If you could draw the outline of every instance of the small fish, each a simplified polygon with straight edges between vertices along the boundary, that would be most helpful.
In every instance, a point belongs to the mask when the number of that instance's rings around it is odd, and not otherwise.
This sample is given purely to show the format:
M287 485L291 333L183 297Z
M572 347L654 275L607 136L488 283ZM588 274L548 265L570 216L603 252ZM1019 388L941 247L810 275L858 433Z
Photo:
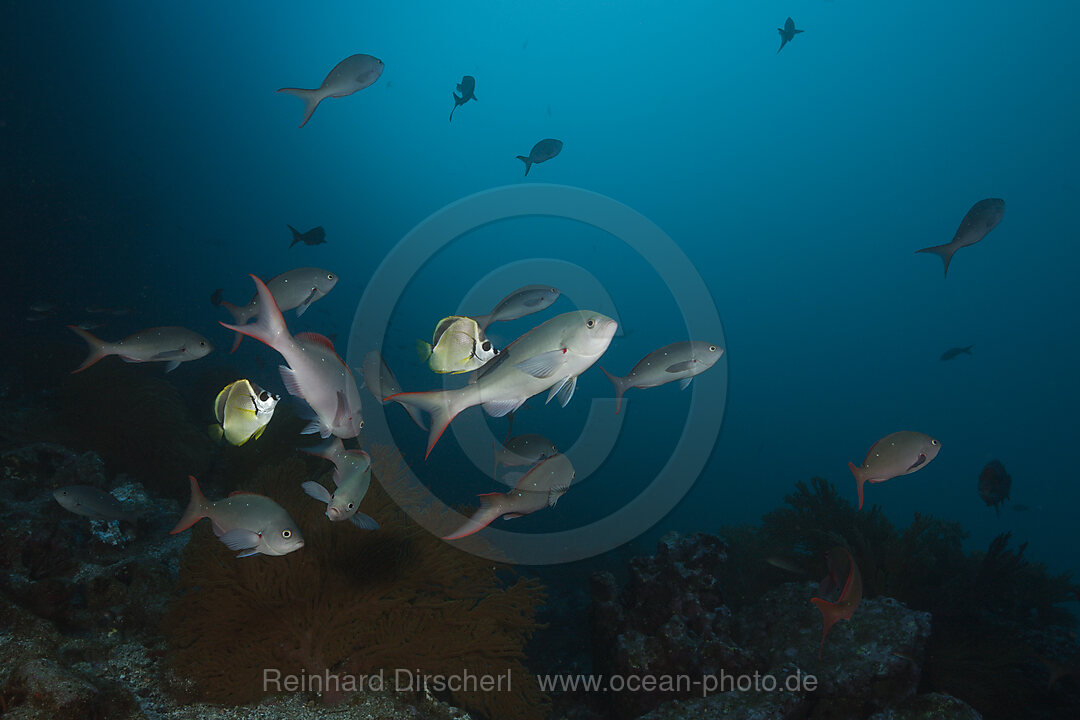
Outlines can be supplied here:
M417 344L418 353L422 361L426 361L434 372L442 374L457 374L470 372L483 366L499 353L485 336L474 319L462 316L450 316L439 321L435 329L431 343L420 340Z
M96 305L91 305L84 308L87 313L94 314L106 314L114 316L125 316L134 314L135 310L134 306L111 307Z
M45 313L32 313L27 315L25 319L29 322L39 322L57 317L55 312L47 312Z
M55 314L58 309L56 303L45 301L39 301L29 305L29 310L34 313L43 314Z
M326 516L332 521L349 521L361 529L370 530L378 529L379 525L374 519L358 511L358 507L368 490L371 478L371 459L367 453L359 450L345 450L341 440L335 437L319 446L304 451L331 461L335 467L333 478L337 489L331 494L322 484L312 481L303 482L302 486L305 492L311 497L327 504Z
M563 147L563 141L551 138L542 140L535 144L527 157L518 155L517 158L525 163L525 175L527 176L532 165L545 162L559 155Z
M1002 463L997 460L993 460L984 467L979 476L978 487L979 495L988 506L993 506L998 517L1000 518L999 505L1009 498L1011 487L1011 477L1006 471Z
M795 29L795 24L792 18L790 16L785 22L784 28L777 28L781 38L781 45L777 52L778 53L782 50L785 45L793 39L795 35L805 31Z
M939 441L923 433L910 431L899 431L887 435L872 446L862 465L858 467L849 462L849 467L857 482L858 504L860 510L863 505L863 486L865 482L878 483L914 472L926 465L938 455L941 447Z
M578 376L594 364L607 349L618 327L613 319L592 311L576 311L557 316L534 328L506 348L479 373L475 381L459 389L400 393L385 398L407 406L416 407L429 414L431 420L426 457L454 417L467 408L481 405L489 416L502 417L514 411L532 396L548 391L547 403L556 397L564 408L573 396Z
M509 467L532 466L558 453L557 449L551 441L537 434L522 434L509 439L500 446L496 444L494 448L494 465L493 476L497 476L498 468L502 465Z
M83 330L88 331L93 331L98 330L104 328L106 324L104 322L90 321L85 321L78 324L77 327Z
M566 455L556 454L544 460L526 473L508 494L492 493L480 495L480 507L468 521L455 531L442 539L451 540L458 539L474 534L499 517L507 519L517 518L547 507L555 507L558 500L568 489L575 476L575 470Z
M831 628L840 620L850 620L861 601L863 592L861 575L855 561L846 548L838 546L830 550L827 557L829 570L819 589L819 594L827 594L839 586L839 578L847 577L837 602L831 602L816 596L810 600L821 612L823 619L823 630L818 656L820 660L824 641Z
M279 88L276 92L288 94L298 97L305 102L305 113L300 128L305 126L319 104L326 98L338 98L347 96L368 87L378 80L384 70L384 63L379 59L367 54L355 54L339 62L326 76L318 89L289 88Z
M452 123L452 117L455 110L460 106L471 100L478 100L474 94L475 86L475 78L469 75L465 75L460 83L457 84L457 90L461 95L452 92L455 104L450 114L450 120Z
M242 446L249 440L257 439L261 436L272 417L281 397L262 389L248 380L242 379L227 385L218 395L214 403L214 412L217 423L211 426L211 436L216 440L224 439L233 445Z
M998 198L990 198L976 202L965 215L951 242L947 244L920 249L915 253L931 253L939 255L944 263L944 270L946 278L952 257L958 249L976 244L998 225L1003 217L1005 206L1005 200Z
M545 285L529 285L518 289L503 298L488 314L472 316L482 330L486 330L493 322L511 321L543 310L551 306L559 297L561 293L557 288Z
M313 303L325 296L336 286L339 277L335 274L322 268L304 267L287 271L269 280L266 284L279 308L283 312L295 309L297 317L301 317ZM225 307L233 317L235 324L243 325L259 314L259 296L256 292L246 306L238 306L219 298L215 305ZM242 334L236 333L231 352L235 352L243 338Z
M60 505L70 512L96 520L108 521L113 520L124 521L134 525L140 513L131 509L110 493L91 486L75 485L59 488L53 491L53 496Z
M165 372L172 372L180 363L202 358L214 349L208 340L194 332L180 327L159 327L143 330L116 342L107 342L76 326L66 326L84 340L90 349L86 360L72 374L81 372L105 357L115 354L127 362L167 362Z
M783 557L775 556L765 557L765 562L779 569L798 575L806 575L807 571L802 567L790 560Z
M293 238L290 244L290 248L299 242L311 246L326 243L325 236L325 229L321 226L316 227L306 232L302 233L297 230L292 225L286 225L292 233Z
M613 384L616 392L616 415L620 411L624 392L630 388L650 388L679 380L680 389L687 389L695 376L711 368L720 358L724 351L717 345L699 341L683 341L666 346L652 352L637 363L627 376L621 377L614 376L602 367L600 369Z
M223 296L224 288L217 288L212 294L210 299L211 303L214 307L220 307L223 301Z
M246 557L257 554L281 556L302 548L305 544L300 530L285 509L268 497L248 492L233 492L227 498L210 502L202 493L195 477L189 476L191 499L182 517L170 533L174 535L187 530L202 518L209 518L215 535L231 550L245 550L236 557Z
M385 405L387 397L401 392L401 386L381 355L378 351L371 351L365 355L361 368L361 372L364 384L380 404ZM419 410L414 407L404 407L410 417L419 428L426 431L427 427Z
M948 349L941 355L940 359L943 361L947 361L953 359L962 354L972 355L971 349L973 348L973 344L965 347L957 347Z

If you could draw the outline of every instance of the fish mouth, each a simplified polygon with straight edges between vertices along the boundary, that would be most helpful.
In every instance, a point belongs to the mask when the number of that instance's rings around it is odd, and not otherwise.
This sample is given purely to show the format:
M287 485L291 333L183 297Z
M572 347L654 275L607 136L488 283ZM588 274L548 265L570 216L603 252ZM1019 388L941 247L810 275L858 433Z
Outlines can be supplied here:
M331 507L326 510L326 516L332 521L339 521L341 514L340 509Z

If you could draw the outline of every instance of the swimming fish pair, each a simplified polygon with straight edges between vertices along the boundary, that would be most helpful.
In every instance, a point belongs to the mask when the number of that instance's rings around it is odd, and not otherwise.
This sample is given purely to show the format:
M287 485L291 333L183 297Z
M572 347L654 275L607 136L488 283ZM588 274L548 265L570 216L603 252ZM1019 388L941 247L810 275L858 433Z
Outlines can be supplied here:
M537 434L523 434L508 439L501 446L496 444L494 448L494 462L493 477L497 476L499 467L503 465L509 467L534 466L547 458L554 456L558 451L554 444L546 438Z
M434 372L442 374L459 374L473 371L481 367L497 355L498 351L486 337L474 319L462 316L449 316L439 321L435 329L431 343L417 340L417 351L422 361L426 361Z
M215 397L214 412L217 423L209 427L212 439L219 441L223 438L232 445L243 446L248 440L257 439L261 436L272 417L281 397L262 389L248 380L242 379L229 384Z

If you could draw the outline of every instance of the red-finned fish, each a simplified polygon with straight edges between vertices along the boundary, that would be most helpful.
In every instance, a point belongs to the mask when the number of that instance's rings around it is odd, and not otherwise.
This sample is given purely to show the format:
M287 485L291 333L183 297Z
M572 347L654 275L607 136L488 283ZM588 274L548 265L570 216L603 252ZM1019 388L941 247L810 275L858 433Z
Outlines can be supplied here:
M998 198L990 198L976 202L965 215L951 242L947 244L919 249L916 253L933 253L941 257L944 263L944 270L946 277L952 257L958 249L976 244L998 225L1003 217L1005 206L1005 200Z
M323 336L313 333L290 334L280 310L266 285L257 276L251 275L258 290L259 312L256 322L241 326L221 323L226 328L257 339L279 352L289 365L279 367L283 382L290 393L305 400L317 417L302 431L306 434L318 432L324 439L332 435L345 439L356 437L363 425L360 396L352 372L336 353L331 342Z
M156 327L141 331L115 342L105 341L76 326L66 326L84 340L90 349L86 359L72 374L81 372L105 357L115 354L127 362L167 362L165 372L170 372L181 363L202 358L211 352L213 347L208 340L195 332L179 327Z
M823 631L818 655L820 659L825 637L838 620L850 620L861 601L863 592L861 575L855 561L846 548L838 546L831 549L827 556L829 571L818 590L822 594L827 594L839 586L839 578L846 577L840 596L835 603L815 596L811 601L821 612L823 619Z
M601 366L601 370L614 385L616 394L616 415L620 411L624 392L631 388L650 388L679 380L680 389L687 389L695 376L711 368L720 358L724 351L717 345L699 341L682 341L663 347L650 353L637 363L625 377L614 376Z
M921 432L901 431L887 435L872 446L861 467L849 462L849 467L857 483L858 503L859 510L863 505L863 486L865 482L878 483L914 472L924 467L937 456L941 448L939 441Z
M283 312L295 309L297 317L301 317L312 304L329 293L339 281L336 274L322 268L304 267L290 270L271 279L266 284L279 308ZM243 306L237 306L221 298L221 290L216 290L210 301L215 305L223 307L232 315L235 324L243 325L259 314L259 304L258 293L254 294L249 303ZM231 352L235 352L244 336L237 332Z
M302 486L305 492L311 497L327 504L326 516L332 521L349 521L361 529L374 530L379 528L379 524L372 518L363 513L358 512L358 508L370 485L371 475L371 460L368 453L358 450L345 450L341 440L335 437L316 447L303 449L304 451L323 458L333 463L335 467L333 478L336 488L332 494L320 483L312 481L303 482Z
M479 495L481 506L468 521L455 531L442 539L451 540L458 539L474 534L499 517L508 519L520 517L547 507L554 507L561 496L566 492L574 478L575 470L566 455L556 454L544 460L526 473L508 494L492 493Z
M202 518L209 518L215 535L231 550L245 550L236 557L245 557L257 554L281 556L302 548L304 540L296 524L284 509L270 498L253 493L235 492L220 501L210 501L202 494L197 481L193 476L189 476L191 491L191 499L183 515L170 534L177 534L189 528Z
M305 103L305 113L300 128L304 127L321 101L327 98L338 98L348 96L373 84L383 74L384 62L368 54L354 54L339 62L326 76L319 88L309 89L287 87L278 89L277 93L285 93L301 98Z

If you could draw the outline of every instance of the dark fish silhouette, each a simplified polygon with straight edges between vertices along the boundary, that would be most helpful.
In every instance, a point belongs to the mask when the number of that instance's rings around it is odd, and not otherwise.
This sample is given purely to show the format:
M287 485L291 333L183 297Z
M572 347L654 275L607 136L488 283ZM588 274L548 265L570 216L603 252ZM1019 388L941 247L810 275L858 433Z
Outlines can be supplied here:
M986 504L995 507L995 512L999 515L999 505L1009 498L1011 487L1011 478L1000 461L994 460L985 466L979 476L978 489L979 494Z
M217 288L212 294L210 300L213 306L216 307L220 306L222 304L223 296L223 288Z
M300 242L308 245L326 244L325 235L324 227L319 226L304 233L301 233L290 225L287 225L293 234L293 239L290 248Z
M555 139L544 139L535 144L528 157L519 155L517 158L525 163L526 168L525 175L527 176L532 164L542 163L555 157L560 153L563 147L563 141Z
M452 93L455 104L450 114L450 122L456 108L464 104L470 100L478 100L474 94L475 86L475 79L473 76L465 75L460 83L457 84L457 90L460 96L456 93Z
M916 253L931 253L939 255L943 259L946 278L951 259L957 250L977 243L999 224L1003 216L1006 201L997 197L981 200L974 204L964 217L952 241L947 244L919 249Z
M777 52L778 53L782 50L785 45L793 39L795 35L805 31L796 29L795 28L795 24L792 18L790 17L786 20L784 28L777 28L781 38L781 45Z
M948 349L941 355L940 359L943 361L948 361L960 355L965 354L972 355L971 349L973 348L973 344L965 347L957 347Z

